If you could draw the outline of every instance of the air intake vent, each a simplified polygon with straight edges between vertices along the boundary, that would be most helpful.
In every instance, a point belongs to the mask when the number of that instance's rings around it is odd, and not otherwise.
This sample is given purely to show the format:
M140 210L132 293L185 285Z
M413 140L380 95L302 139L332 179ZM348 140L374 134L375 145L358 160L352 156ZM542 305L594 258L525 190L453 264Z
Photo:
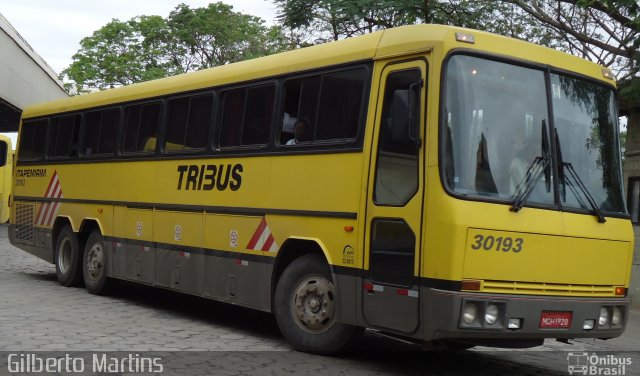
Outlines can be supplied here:
M31 245L35 245L34 238L34 211L35 205L33 204L16 203L15 206L16 207L15 236L16 240L22 243Z

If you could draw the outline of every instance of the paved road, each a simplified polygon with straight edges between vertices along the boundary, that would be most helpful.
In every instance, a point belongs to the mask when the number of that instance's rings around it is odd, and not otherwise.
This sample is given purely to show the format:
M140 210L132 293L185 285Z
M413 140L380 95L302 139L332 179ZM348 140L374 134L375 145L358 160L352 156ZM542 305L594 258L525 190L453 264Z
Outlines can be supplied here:
M271 315L246 309L164 291L133 285L126 285L113 295L106 297L90 295L80 288L64 288L57 284L54 267L10 245L6 235L6 226L0 226L0 375L9 374L9 354L17 353L21 356L48 351L58 351L54 354L62 358L67 354L90 357L97 352L110 352L108 357L125 358L132 353L144 357L159 356L162 360L164 374L241 375L462 375L567 375L567 352L594 354L605 359L630 357L632 364L621 369L625 375L640 375L640 311L633 311L628 330L623 337L607 341L579 340L570 345L552 341L535 350L515 351L480 348L462 352L423 352L416 346L389 339L369 331L356 347L364 350L333 357L316 356L293 352L281 336Z

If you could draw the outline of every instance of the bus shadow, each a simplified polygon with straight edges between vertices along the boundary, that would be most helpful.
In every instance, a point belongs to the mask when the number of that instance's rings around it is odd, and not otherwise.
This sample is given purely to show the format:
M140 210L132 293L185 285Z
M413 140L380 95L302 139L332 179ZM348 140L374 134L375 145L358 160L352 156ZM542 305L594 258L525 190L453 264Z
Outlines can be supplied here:
M264 337L274 339L282 338L274 318L271 314L260 311L187 294L117 280L117 288L109 296L127 301L128 303L154 309L159 309L163 311L163 315L167 315L207 322L212 325L220 325L235 330L245 332Z
M53 273L48 271L47 272L41 271L30 271L20 273L32 279L39 281L49 282L53 283L58 284L57 279L56 273L54 271Z
M354 342L348 350L332 356L318 356L297 352L288 347L278 328L274 318L271 314L251 309L180 293L122 281L118 281L115 291L108 297L124 301L128 304L158 311L158 315L200 321L212 326L220 326L239 332L279 342L292 351L259 352L253 355L274 361L272 365L289 369L288 364L316 363L319 367L327 362L335 364L336 369L360 371L365 374L402 375L410 376L417 375L469 374L476 376L513 375L566 375L566 359L549 362L551 352L535 351L425 351L421 346L387 337L372 331L366 331L361 338ZM57 284L56 274L48 272L30 272L23 274L35 280ZM223 351L228 361L240 360L249 354L241 351Z

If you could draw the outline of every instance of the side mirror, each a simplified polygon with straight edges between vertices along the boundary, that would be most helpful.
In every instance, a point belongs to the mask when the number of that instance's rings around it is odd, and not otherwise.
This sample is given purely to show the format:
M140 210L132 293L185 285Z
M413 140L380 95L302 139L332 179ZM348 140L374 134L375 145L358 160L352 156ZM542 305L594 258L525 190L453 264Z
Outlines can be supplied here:
M419 129L420 121L419 117L420 111L420 91L423 84L422 80L410 85L409 90L395 90L393 96L393 104L391 114L392 128L392 137L394 141L402 142L403 141L413 141L418 148L422 145L419 135Z
M391 113L391 121L392 139L396 142L406 141L409 134L411 117L409 100L410 100L409 90L395 90L393 94L393 99Z

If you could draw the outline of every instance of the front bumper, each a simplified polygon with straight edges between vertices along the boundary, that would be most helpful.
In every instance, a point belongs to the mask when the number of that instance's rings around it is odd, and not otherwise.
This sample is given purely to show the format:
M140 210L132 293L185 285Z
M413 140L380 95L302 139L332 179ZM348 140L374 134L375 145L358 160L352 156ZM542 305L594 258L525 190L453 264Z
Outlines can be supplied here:
M430 289L426 292L423 309L424 317L423 335L427 341L446 339L479 343L483 340L502 340L506 342L518 340L531 340L549 338L567 339L574 338L599 338L606 339L621 336L626 326L630 299L624 297L616 298L562 297L515 295L509 295L447 291L443 290ZM566 328L541 328L542 312L569 312L571 317ZM618 325L612 325L610 316L608 325L599 325L600 310L603 306L612 311L612 307L617 307L623 313ZM464 306L468 302L477 306L477 319L471 323L465 322L462 317ZM495 324L488 324L484 319L484 308L493 303L498 307L498 316ZM520 319L520 328L508 328L509 319ZM586 320L594 320L594 328L589 330L584 328Z

